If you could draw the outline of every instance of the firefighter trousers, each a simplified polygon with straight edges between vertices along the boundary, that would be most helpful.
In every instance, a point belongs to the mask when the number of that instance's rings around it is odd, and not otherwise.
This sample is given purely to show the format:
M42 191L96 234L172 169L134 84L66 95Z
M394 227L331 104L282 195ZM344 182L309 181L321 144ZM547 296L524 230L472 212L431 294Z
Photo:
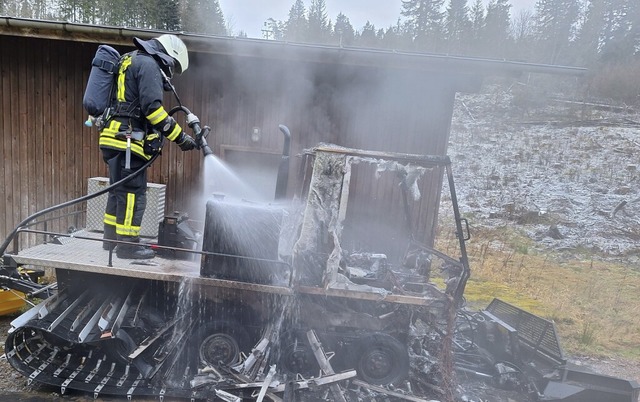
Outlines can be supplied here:
M140 233L140 229L146 205L147 175L146 169L135 177L123 184L109 191L104 218L105 232L115 233L118 240L138 241ZM126 168L126 156L125 151L101 148L103 159L108 167L110 185L119 181L141 168L147 162L133 154L131 156L129 169Z

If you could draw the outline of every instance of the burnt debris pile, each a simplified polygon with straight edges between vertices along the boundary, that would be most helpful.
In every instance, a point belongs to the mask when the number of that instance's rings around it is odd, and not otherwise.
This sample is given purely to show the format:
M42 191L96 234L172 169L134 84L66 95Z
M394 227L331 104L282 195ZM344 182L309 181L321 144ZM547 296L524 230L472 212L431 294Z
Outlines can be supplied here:
M469 227L458 211L449 157L363 151L322 144L302 156L299 191L291 204L272 204L217 198L207 201L202 237L186 230L189 238L202 239L202 249L179 248L180 253L163 253L145 265L115 258L88 234L75 233L66 241L39 245L4 257L15 266L44 264L55 267L59 291L13 321L4 349L10 364L29 380L94 394L203 400L340 401L470 401L589 400L582 397L623 395L621 402L638 393L636 385L616 379L606 380L568 369L552 323L496 300L485 311L473 313L464 310L464 289L470 273L465 247ZM451 203L451 239L444 252L436 248L436 229L447 225L437 217L441 199ZM439 197L444 186L450 190L448 197Z

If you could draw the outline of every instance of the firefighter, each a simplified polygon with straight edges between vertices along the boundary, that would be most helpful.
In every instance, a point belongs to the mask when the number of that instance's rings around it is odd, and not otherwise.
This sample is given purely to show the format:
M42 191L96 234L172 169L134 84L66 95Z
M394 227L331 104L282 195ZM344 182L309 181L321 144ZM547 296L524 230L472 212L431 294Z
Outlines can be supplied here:
M111 112L100 133L99 144L103 158L108 167L110 185L118 181L141 168L156 153L160 151L165 139L176 143L184 152L197 148L196 143L168 113L163 106L163 91L171 89L169 80L174 73L181 74L187 69L189 61L186 45L175 35L165 34L147 41L137 38L132 39L137 49L122 56L117 75L115 93L110 103ZM147 177L146 170L126 183L117 187L109 193L104 217L104 238L139 243L140 228L146 204ZM119 244L115 250L118 258L139 259L154 258L154 251L140 244ZM113 243L104 242L104 248L109 249Z

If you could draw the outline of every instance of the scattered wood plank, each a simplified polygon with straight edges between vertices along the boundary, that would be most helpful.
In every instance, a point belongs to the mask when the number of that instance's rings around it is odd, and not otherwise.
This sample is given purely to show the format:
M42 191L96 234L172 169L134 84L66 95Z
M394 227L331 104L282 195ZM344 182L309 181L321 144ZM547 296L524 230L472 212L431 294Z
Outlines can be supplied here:
M335 373L314 331L310 329L307 333L307 337L311 346L313 353L316 358L323 373L329 375L334 375ZM346 402L343 392L338 384L333 383L330 385L330 389L334 397L334 400L340 402Z
M228 373L237 380L241 382L234 385L233 388L237 389L256 388L261 388L266 381L262 382L251 382L251 379L244 375L239 373L232 372ZM278 392L273 390L276 388L271 386L272 390L266 393L266 396L274 402L282 402L282 399L274 394L273 392ZM267 384L270 386L272 384Z
M215 392L216 396L224 401L229 402L242 402L242 399L239 397L230 393L220 390L215 390Z
M307 389L311 387L318 387L345 380L355 377L358 373L354 370L351 370L336 374L324 376L322 377L303 380L295 381L294 383L297 389ZM281 384L276 387L272 387L272 392L279 393L285 391L286 384Z
M234 367L234 371L235 370L241 373L250 377L249 373L250 374L255 364L260 362L264 355L267 348L269 344L269 339L263 338L253 349L251 353L244 362Z
M596 119L594 120L561 121L543 121L523 122L518 124L521 124L531 126L539 125L548 126L559 128L572 127L636 127L640 126L640 123L629 119Z
M266 395L267 399L268 398L273 402L283 402L283 399L277 396L271 392L267 392Z
M599 103L582 101L570 100L561 99L557 98L552 98L551 101L558 103L564 103L562 104L581 106L586 106L591 107L595 109L609 111L625 112L630 113L634 111L633 107L625 106L620 106L608 104Z
M275 365L271 365L263 384L256 399L256 402L262 402L263 398L264 398L268 388L276 372L276 367Z
M385 394L391 396L409 401L416 402L442 402L435 400L428 400L409 395L407 395L400 393L388 390L382 387L373 385L360 380L353 380L352 384L366 388L370 389L373 391Z

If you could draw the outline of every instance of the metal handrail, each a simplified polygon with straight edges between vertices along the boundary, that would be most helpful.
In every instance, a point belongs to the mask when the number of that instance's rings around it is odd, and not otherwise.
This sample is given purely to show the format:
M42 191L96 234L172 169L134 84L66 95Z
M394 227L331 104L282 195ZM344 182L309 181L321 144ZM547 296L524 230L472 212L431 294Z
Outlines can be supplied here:
M235 254L229 254L216 252L197 250L174 247L164 246L156 244L148 244L149 246L153 246L154 249L159 249L182 252L203 255L236 258L253 261L273 263L287 267L292 274L292 264L285 261L246 256ZM100 239L94 237L78 235L71 233L63 233L32 229L29 229L25 227L19 227L16 234L23 233L29 233L47 235L57 237L65 237L83 240L93 241L102 243L107 242L113 244L129 244L140 245L140 243L134 243L125 241ZM111 256L112 251L108 254Z

